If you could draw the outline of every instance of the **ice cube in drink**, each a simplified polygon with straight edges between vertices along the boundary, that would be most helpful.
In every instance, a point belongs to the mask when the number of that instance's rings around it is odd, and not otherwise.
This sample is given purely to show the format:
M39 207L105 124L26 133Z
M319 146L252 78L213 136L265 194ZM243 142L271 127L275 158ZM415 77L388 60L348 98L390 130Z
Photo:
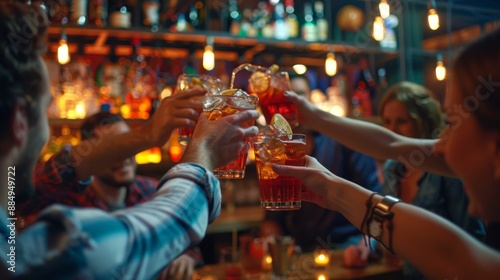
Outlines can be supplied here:
M247 110L256 108L258 103L258 98L250 95L243 91L241 93L228 95L221 94L221 95L206 94L203 100L203 112L209 120L217 120L223 117ZM214 171L215 176L222 179L239 179L244 178L246 166L247 153L245 153L240 155L236 160L223 167L217 168ZM248 127L253 125L255 121L250 121L241 125L244 127Z
M176 86L174 92L176 94L181 91L188 90L198 86L204 87L207 91L208 94L221 94L223 84L221 80L215 77L208 75L186 74L182 74L178 77ZM179 136L178 137L179 142L183 145L187 145L192 136L194 128L190 127L189 128L179 128L178 131Z

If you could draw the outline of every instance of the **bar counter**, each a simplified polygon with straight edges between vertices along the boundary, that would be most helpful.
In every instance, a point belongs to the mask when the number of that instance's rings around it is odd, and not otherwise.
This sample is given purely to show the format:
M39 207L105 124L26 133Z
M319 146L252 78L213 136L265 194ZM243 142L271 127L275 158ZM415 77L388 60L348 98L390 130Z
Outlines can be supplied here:
M246 230L256 228L259 226L264 217L265 211L260 205L254 205L250 206L239 206L232 209L223 208L220 215L213 223L208 226L207 230L207 234L222 233L227 233L229 232Z
M370 262L368 266L361 269L347 268L342 265L342 251L333 251L331 255L331 260L329 266L323 269L316 268L314 262L312 253L305 253L298 257L296 261L292 264L292 269L286 277L281 279L314 280L341 279L369 279L390 280L403 279L402 270L402 265L387 264L384 259L376 262ZM207 265L196 270L193 279L198 280L221 280L225 279L223 266L220 264ZM256 280L272 280L271 272L263 272L258 275L246 275L241 279Z

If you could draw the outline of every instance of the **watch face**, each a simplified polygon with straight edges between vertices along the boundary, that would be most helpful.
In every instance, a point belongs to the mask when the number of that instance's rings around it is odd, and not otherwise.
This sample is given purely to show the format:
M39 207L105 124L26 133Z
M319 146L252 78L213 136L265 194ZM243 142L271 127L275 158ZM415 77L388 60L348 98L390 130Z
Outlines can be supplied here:
M381 224L378 222L374 220L373 219L370 223L369 228L370 226L370 233L372 237L377 239L380 238L381 234Z

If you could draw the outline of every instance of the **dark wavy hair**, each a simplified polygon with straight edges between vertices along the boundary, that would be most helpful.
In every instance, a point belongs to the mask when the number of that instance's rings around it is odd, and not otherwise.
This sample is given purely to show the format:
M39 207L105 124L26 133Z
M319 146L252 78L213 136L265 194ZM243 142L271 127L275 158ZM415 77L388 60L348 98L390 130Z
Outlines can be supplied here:
M437 132L440 132L444 124L443 114L439 104L434 98L433 100L431 91L424 87L415 83L405 81L396 84L387 90L380 103L380 112L384 112L382 111L389 101L396 100L402 103L407 109L411 118L414 120L417 126L419 137L428 139L435 138L439 136Z
M40 57L46 50L46 35L49 22L46 15L39 5L32 5L22 4L15 2L2 2L0 5L0 33L3 37L0 41L0 131L5 131L9 125L13 114L13 110L19 100L24 98L32 106L27 110L30 123L39 115L40 108L33 105L38 101L41 90L41 81L42 77L41 72L42 67Z
M451 94L460 94L463 99L463 105L473 116L477 118L478 122L484 129L500 131L500 28L497 28L471 43L458 54L454 62L452 73L452 79L456 85L455 89L457 92Z
M92 115L86 118L83 122L80 128L81 135L81 139L84 140L92 138L96 136L96 130L104 127L118 122L125 121L120 115L111 113L106 111L102 111Z

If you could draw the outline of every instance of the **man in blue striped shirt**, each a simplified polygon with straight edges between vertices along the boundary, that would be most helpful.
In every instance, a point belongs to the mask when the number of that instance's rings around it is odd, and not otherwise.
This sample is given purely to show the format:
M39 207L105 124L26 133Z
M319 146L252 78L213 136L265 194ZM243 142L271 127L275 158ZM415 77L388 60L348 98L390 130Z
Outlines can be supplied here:
M32 171L41 149L48 138L49 131L46 110L51 100L46 67L41 57L44 45L48 20L38 6L1 2L0 7L0 33L8 36L7 40L0 41L0 165L0 202L3 207L0 211L0 279L28 278L33 279L152 279L167 265L187 248L201 240L205 233L207 225L217 217L220 211L220 193L219 182L210 171L229 162L249 146L243 139L254 136L258 132L256 127L242 128L239 124L257 119L258 113L253 110L225 117L217 121L208 121L205 116L200 117L192 139L180 164L169 170L161 180L155 197L148 202L110 214L98 209L79 209L55 205L43 211L37 221L21 234L16 234L15 202L29 195L33 190ZM147 138L154 142L161 143L165 137L162 127L162 116L156 113L150 123L140 130L143 134L129 140L140 142ZM120 152L120 145L110 137L100 145ZM186 110L186 114L190 114L195 110ZM191 126L195 123L185 123Z

